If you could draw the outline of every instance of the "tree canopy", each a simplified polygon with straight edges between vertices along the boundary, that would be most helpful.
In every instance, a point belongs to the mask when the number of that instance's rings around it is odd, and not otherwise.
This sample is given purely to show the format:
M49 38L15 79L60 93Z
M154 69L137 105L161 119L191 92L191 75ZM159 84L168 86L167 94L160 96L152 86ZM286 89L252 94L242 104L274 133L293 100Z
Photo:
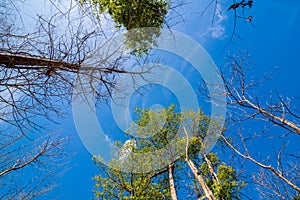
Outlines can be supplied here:
M190 81L198 99L208 97L209 102L213 96L206 91L212 84L206 82L204 87L197 88L202 83L199 76L190 76L195 70L177 60L177 55L171 55L167 52L155 54L148 54L148 50L155 47L161 28L168 27L172 33L170 24L175 20L176 30L188 35L198 42L203 42L218 63L226 91L214 90L227 96L226 130L220 136L220 140L210 154L201 152L208 125L212 120L201 111L197 112L183 110L179 113L174 105L158 110L136 108L137 121L127 131L128 141L116 141L121 151L116 151L117 158L104 165L101 158L93 157L99 169L98 175L94 177L95 182L94 193L96 199L206 199L210 200L223 199L287 199L300 200L300 161L298 144L300 132L299 98L291 95L298 95L297 58L299 37L294 34L300 31L294 27L300 19L297 11L299 2L282 1L271 4L262 1L244 0L173 1L169 0L102 0L48 1L0 0L0 182L0 199L34 199L54 188L56 175L64 172L67 140L64 134L77 135L67 130L61 135L56 132L50 133L68 112L72 97L81 95L74 90L76 79L83 86L87 85L92 89L84 92L95 96L96 104L112 100L112 92L118 89L119 77L124 74L143 76L147 71L148 61L166 65L171 59L174 68ZM261 84L272 77L267 66L284 66L280 77L270 85ZM118 47L114 46L114 35L119 35L123 30L127 31L125 35L125 43ZM155 157L150 153L164 149L164 157ZM251 47L255 64L247 51L236 51ZM164 100L160 95L153 95L150 100ZM134 154L149 154L143 159L137 159ZM103 20L109 25L107 33L102 26ZM34 10L42 4L45 6L38 13ZM187 2L187 6L177 7L178 3ZM130 71L137 66L142 66L140 71ZM179 44L180 50L185 50L185 44ZM116 51L124 47L127 51L115 53ZM138 173L132 167L146 170ZM166 73L165 80L173 78ZM226 54L224 59L216 53ZM267 94L268 87L274 90ZM69 195L77 194L74 189ZM134 55L128 55L128 48ZM286 12L287 8L292 8L291 12ZM278 31L278 27L288 31ZM72 172L75 180L77 172ZM257 80L262 73L264 78ZM159 160L150 165L155 158ZM292 82L293 74L297 79ZM60 180L68 182L68 178ZM184 22L182 26L177 21ZM178 156L178 151L184 152ZM142 52L147 54L141 57Z
M171 3L169 0L104 0L80 0L80 4L85 4L89 3L93 9L96 16L101 20L101 14L107 13L112 17L113 21L117 24L115 28L125 27L125 29L129 31L126 35L126 44L132 51L138 55L141 55L141 53L147 53L148 49L156 45L156 39L160 34L160 28L162 28Z
M94 179L96 181L94 193L97 199L180 199L188 194L182 194L184 189L193 198L207 197L206 189L212 191L213 195L213 199L221 199L225 200L240 199L239 192L244 185L244 183L238 179L235 169L231 166L227 165L219 159L216 153L210 153L201 158L199 151L202 146L202 139L206 132L210 120L201 110L197 113L193 111L187 111L177 112L175 105L160 110L140 109L136 109L137 118L134 125L128 130L127 134L131 135L133 132L136 137L132 137L123 144L123 148L126 148L127 152L121 159L111 161L106 166L102 163L102 159L98 157L94 157L95 163L99 169L100 174L95 176ZM185 147L189 149L189 155L176 156L173 148L169 148L165 157L172 157L173 161L159 170L155 169L149 172L136 173L130 170L130 166L134 166L132 162L137 163L142 168L146 169L151 161L146 158L142 162L131 159L131 153L138 152L140 153L151 152L161 148L167 148L171 145L171 140L178 134L184 130L179 127L183 125L186 130L195 132L195 137L188 138L191 142ZM125 172L119 171L117 166L128 166L129 171ZM186 136L183 134L181 139L177 140L177 144L181 143L186 144ZM200 176L204 181L203 183L199 182L195 176ZM188 162L193 164L195 169L189 167ZM197 171L197 175L192 173L193 169ZM123 143L118 142L119 147ZM200 126L196 125L198 120ZM185 181L184 177L189 177ZM187 156L189 161L185 160ZM127 141L135 141L130 143Z
M84 4L85 3L90 2L95 10L97 16L100 13L108 13L118 25L122 25L128 30L136 28L153 27L161 28L165 21L165 17L168 11L170 4L170 0L80 0L80 3Z

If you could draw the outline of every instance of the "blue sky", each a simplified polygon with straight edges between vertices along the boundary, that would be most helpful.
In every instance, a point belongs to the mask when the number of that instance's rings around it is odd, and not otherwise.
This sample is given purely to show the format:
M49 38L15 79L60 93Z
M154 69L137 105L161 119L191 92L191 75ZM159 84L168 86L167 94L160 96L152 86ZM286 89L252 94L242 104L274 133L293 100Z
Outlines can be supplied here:
M252 25L246 21L239 20L236 31L240 36L241 39L235 37L232 44L224 51L224 47L228 41L233 27L233 11L227 11L228 5L218 5L221 10L217 14L213 28L211 24L212 15L209 11L201 17L200 13L204 7L204 1L192 0L189 4L185 5L180 11L185 19L184 23L177 24L174 29L179 31L188 35L201 44L211 56L218 66L224 65L225 61L224 58L227 52L234 53L240 50L248 50L253 61L253 71L248 75L259 78L264 74L274 70L273 79L266 83L264 87L260 89L263 92L270 90L277 91L286 97L299 96L300 88L299 79L300 71L299 61L300 55L300 40L299 36L300 30L300 2L292 0L262 1L255 1L252 9L248 13L253 16ZM57 181L60 185L46 196L39 199L47 199L56 197L58 199L88 199L93 197L92 191L94 183L91 178L98 173L96 167L91 160L91 154L85 149L78 136L71 113L62 122L60 126L55 127L71 137L70 143L68 147L68 151L75 154L70 158L69 170L61 177ZM156 86L152 91L151 95L142 97L137 95L132 99L137 99L135 104L141 106L147 106L151 107L152 104L161 104L166 105L177 102L169 91ZM103 107L101 111L101 117L98 112L99 119L104 116L105 119L100 122L107 134L116 139L115 133L121 131L114 122L111 115L111 110L107 107ZM188 71L190 66L187 64L180 66L175 66L193 83L197 82L197 76L189 75ZM163 101L157 98L151 99L152 93L157 96L161 96L162 94L166 97ZM37 8L30 11L33 12L39 12ZM32 8L38 7L34 3Z

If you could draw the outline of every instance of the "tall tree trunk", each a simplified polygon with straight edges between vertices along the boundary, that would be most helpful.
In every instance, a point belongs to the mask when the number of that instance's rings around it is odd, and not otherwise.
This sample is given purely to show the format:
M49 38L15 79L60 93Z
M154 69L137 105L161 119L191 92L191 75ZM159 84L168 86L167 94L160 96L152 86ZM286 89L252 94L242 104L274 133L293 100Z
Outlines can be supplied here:
M5 65L6 68L15 68L22 69L35 70L39 70L43 68L48 69L48 70L49 71L45 73L51 73L51 70L63 70L77 73L79 69L82 70L95 70L94 66L86 66L82 67L80 63L83 61L78 61L79 63L74 63L68 62L61 60L51 59L47 58L43 58L35 56L27 55L10 54L2 53L0 51L0 65ZM111 67L101 68L97 69L98 70L105 73L128 73L130 72L123 69L119 69L114 66Z
M60 60L51 59L45 58L35 57L37 56L26 55L8 54L0 53L0 64L5 64L8 68L13 67L16 65L21 65L22 67L19 66L18 68L27 69L35 69L34 67L23 67L25 66L50 66L54 68L67 68L70 70L76 70L80 68L80 65L67 62Z
M172 200L177 200L177 198L178 200L175 186L174 175L174 163L173 163L169 165L168 168L169 179L170 191Z
M198 180L200 184L200 186L202 189L205 195L208 200L217 200L210 189L207 185L204 179L198 171L194 164L191 160L187 159L186 160L187 162L194 175Z
M184 126L183 129L186 135L186 157L185 159L194 175L197 179L199 182L200 186L202 189L205 195L208 200L217 200L210 189L207 185L204 179L200 173L197 169L192 161L193 160L190 160L188 155L189 141L189 137L187 132Z

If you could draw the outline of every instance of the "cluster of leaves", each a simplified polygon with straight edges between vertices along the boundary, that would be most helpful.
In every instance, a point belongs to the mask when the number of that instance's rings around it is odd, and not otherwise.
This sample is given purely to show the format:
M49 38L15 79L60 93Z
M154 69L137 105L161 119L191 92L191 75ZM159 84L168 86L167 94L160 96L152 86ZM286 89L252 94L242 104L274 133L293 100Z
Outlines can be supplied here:
M210 171L209 166L209 165L205 159L203 159L202 163L200 166L200 170L202 174L206 179L207 184L213 192L216 198L219 199L224 199L228 200L235 199L240 199L239 194L240 189L246 185L243 181L239 181L237 180L236 171L231 167L233 166L228 166L224 163L221 162L216 153L208 153L207 158L210 162L212 166L211 166L217 175L218 181L215 181Z
M165 16L167 13L170 1L160 0L80 0L81 4L88 2L92 3L93 7L97 9L99 13L106 13L110 14L113 19L117 24L122 25L128 30L136 28L150 27L154 27L161 28L164 21Z
M170 0L80 0L80 4L90 3L96 12L95 11L95 15L99 18L100 14L104 13L108 13L112 18L117 25L116 27L119 28L123 25L127 30L131 30L126 34L126 45L135 53L139 55L143 53L147 53L149 48L156 45L156 39L160 34L160 28L162 28L165 21L166 15L170 6Z
M95 195L95 199L116 200L129 200L127 199L136 200L141 200L156 199L160 200L165 199L169 199L170 194L169 193L168 186L166 180L165 174L159 175L153 178L154 175L150 173L139 173L139 174L128 172L123 172L106 166L101 162L101 158L95 158L94 156L95 163L98 167L101 175L96 175L93 179L96 181L94 193ZM114 161L110 164L119 165L121 164L115 161Z
M202 159L199 155L199 151L201 150L202 142L211 119L202 112L187 111L177 112L175 106L171 105L160 110L155 110L136 108L137 119L135 124L128 130L128 134L134 132L136 137L130 140L135 142L130 145L130 151L127 151L126 159L113 160L106 166L101 162L101 158L94 158L100 170L100 175L93 177L96 182L94 193L97 199L170 199L169 176L168 166L159 170L142 173L134 173L127 167L125 172L117 171L118 166L132 166L130 163L134 162L144 168L148 167L150 160L136 161L131 159L131 152L137 152L141 153L150 152L163 148L167 149L165 157L173 160L173 164L174 170L177 175L175 181L177 190L183 185L188 183L190 188L190 192L194 193L191 185L195 182L195 176L189 180L185 180L185 183L182 182L183 177L188 177L188 166L185 160L185 155L182 157L175 156L173 145L170 141L174 139L177 133L180 137L176 140L176 144L182 144L186 145L186 136L183 132L181 126L184 126L190 132L194 132L195 137L190 137L189 156L197 165L201 174L206 180L208 186L213 192L218 199L239 199L239 191L242 187L243 183L238 181L235 170L221 162L217 155L211 153L207 155L207 159L210 160L213 169L217 175L218 181L214 180L206 160ZM197 196L196 193L191 195ZM120 142L117 143L120 147ZM127 143L125 142L124 147Z
M153 151L153 148L157 149L165 147L168 143L168 142L172 140L178 131L180 124L182 120L182 115L174 110L176 110L175 105L171 105L170 107L155 111L147 109L136 108L136 113L137 117L136 124L132 126L132 128L128 131L134 132L136 136L142 137L137 140L138 146L143 149L147 148L149 151ZM150 136L150 137L143 139L144 135Z
M142 199L170 199L170 193L167 170L164 169L158 172L152 171L151 172L137 173L131 172L130 168L134 162L134 164L138 163L141 168L148 168L148 163L150 160L140 162L135 160L130 156L130 152L146 153L164 147L172 137L173 133L176 133L176 124L178 124L180 120L180 114L175 112L175 106L173 105L158 111L153 111L149 109L144 109L136 108L137 121L127 132L133 132L141 138L134 139L134 142L128 142L122 145L120 141L116 141L116 146L120 147L122 153L126 152L126 155L120 155L118 159L113 160L105 165L102 163L102 158L94 157L95 164L99 167L100 174L94 177L96 183L94 189L95 199ZM146 134L151 135L151 139L143 138ZM126 172L119 171L120 168L126 168ZM120 152L116 152L117 155Z

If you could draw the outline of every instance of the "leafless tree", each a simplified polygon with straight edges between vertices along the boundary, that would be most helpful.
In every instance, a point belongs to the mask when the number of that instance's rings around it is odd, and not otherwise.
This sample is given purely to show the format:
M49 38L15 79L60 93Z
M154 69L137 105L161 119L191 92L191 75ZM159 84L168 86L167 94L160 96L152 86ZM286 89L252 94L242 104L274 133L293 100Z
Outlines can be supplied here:
M36 16L36 28L29 31L22 28L22 15L17 3L9 0L1 0L0 7L0 136L0 152L1 156L0 175L1 194L0 199L31 199L53 188L53 179L57 174L57 165L64 153L65 138L56 136L42 137L40 133L46 127L40 123L40 118L54 122L66 113L65 107L72 99L74 82L79 75L88 76L91 90L95 93L96 99L100 101L108 99L120 73L132 73L124 62L130 57L121 53L110 50L107 44L114 35L107 35L99 25L83 12L78 13L78 6L75 1L71 1L66 10L61 9L57 2L50 2L51 10L50 16Z
M120 63L123 62L122 55L115 55L114 59L107 59L112 56L107 52L103 52L103 55L96 55L98 60L93 60L93 69L81 65L90 59L94 59L93 50L101 48L100 42L105 39L102 30L91 26L86 27L82 19L69 19L72 14L72 8L70 5L70 9L63 13L55 13L48 20L41 16L38 17L38 26L35 32L24 34L15 33L9 28L0 31L2 43L0 48L1 82L0 80L2 95L1 96L2 110L6 111L2 115L1 120L16 126L22 131L29 126L35 129L41 127L31 119L38 114L51 120L51 115L61 115L61 107L70 100L74 81L76 77L79 73L86 74L93 76L93 83L103 85L104 89L97 93L98 98L107 98L113 86L117 74L122 73L128 73ZM63 22L70 23L64 28L59 25ZM10 23L5 26L10 28ZM10 118L3 117L10 116Z
M285 98L281 95L276 92L275 97L269 96L269 97L264 104L262 100L266 96L254 96L256 92L255 92L261 85L266 80L271 78L270 75L264 75L263 80L257 81L248 77L247 76L247 70L249 70L249 60L248 53L244 52L237 56L229 56L230 61L228 67L231 71L228 73L223 72L223 79L227 90L228 100L229 98L228 105L236 105L243 109L240 115L235 116L235 120L245 120L248 118L253 118L257 120L268 121L273 125L281 127L291 133L298 135L300 135L300 123L299 121L300 117L297 111L295 106L291 105L291 101L289 98ZM242 115L245 113L245 116Z
M229 55L227 64L221 72L226 90L228 115L227 120L226 134L222 134L221 138L230 149L243 160L255 166L251 172L253 179L251 182L255 184L262 196L272 199L290 199L297 196L300 192L299 171L299 149L295 149L299 140L300 122L299 114L296 109L297 101L296 97L292 103L291 98L285 98L276 92L275 98L271 93L265 92L266 88L264 88L263 83L271 78L272 74L265 74L260 80L255 80L256 78L250 76L250 71L252 63L247 52L240 52L234 56ZM257 150L257 147L263 145L263 151ZM249 173L250 168L246 169Z
M37 196L45 193L55 187L55 177L62 172L59 168L64 166L67 162L66 158L70 157L65 152L66 139L55 133L40 137L37 138L31 141L16 132L11 132L9 133L1 133L0 154L0 184L1 190L0 195L0 199L32 199Z
M257 185L257 190L260 192L262 199L272 199L277 200L286 199L286 200L295 198L298 194L290 191L290 186L286 184L287 183L283 181L279 178L275 176L270 172L267 170L263 170L262 168L257 175L253 176L254 183ZM287 172L286 176L291 180L299 184L299 176L300 178L299 169L299 163L298 163L294 166L289 166L289 168L284 172ZM296 169L294 170L288 170L290 169Z

